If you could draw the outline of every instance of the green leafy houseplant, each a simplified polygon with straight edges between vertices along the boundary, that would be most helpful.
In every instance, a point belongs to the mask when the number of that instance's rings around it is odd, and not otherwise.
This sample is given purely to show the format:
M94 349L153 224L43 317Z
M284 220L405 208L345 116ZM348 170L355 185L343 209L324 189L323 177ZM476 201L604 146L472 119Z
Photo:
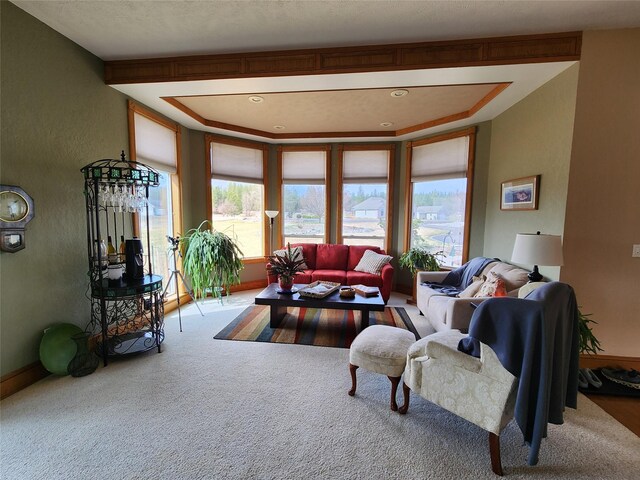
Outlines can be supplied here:
M244 267L242 260L243 254L233 239L223 233L213 229L208 221L203 221L198 228L192 229L184 236L180 238L180 244L184 259L183 264L184 271L190 278L195 298L205 298L207 291L211 291L212 295L217 298L222 299L222 290L225 286L228 292L228 286L240 284L240 272ZM203 228L206 223L208 228Z
M399 265L403 268L408 269L414 278L418 271L438 271L440 267L437 259L442 256L443 252L430 253L426 249L418 247L413 247L399 257Z
M285 289L289 284L289 288L293 283L293 279L296 273L302 272L305 270L300 266L305 263L303 258L298 259L297 261L288 242L284 255L273 255L268 257L269 263L267 270L270 275L277 275L281 283L281 288Z
M597 354L598 351L603 351L589 324L591 323L596 324L598 323L588 318L592 314L583 314L578 307L579 325L579 345L580 353L593 354Z

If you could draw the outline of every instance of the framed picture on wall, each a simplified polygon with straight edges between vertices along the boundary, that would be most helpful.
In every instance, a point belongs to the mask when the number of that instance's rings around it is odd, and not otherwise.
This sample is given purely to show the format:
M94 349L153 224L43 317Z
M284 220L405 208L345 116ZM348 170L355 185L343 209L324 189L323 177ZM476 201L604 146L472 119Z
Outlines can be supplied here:
M500 206L501 210L538 210L540 179L541 175L535 175L502 182L501 187L501 201Z

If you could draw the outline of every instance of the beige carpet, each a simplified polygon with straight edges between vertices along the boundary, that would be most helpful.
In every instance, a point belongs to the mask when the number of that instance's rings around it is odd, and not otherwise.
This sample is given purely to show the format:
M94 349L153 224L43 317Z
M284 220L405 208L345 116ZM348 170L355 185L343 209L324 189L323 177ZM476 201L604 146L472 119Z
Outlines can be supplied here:
M496 479L490 470L486 432L413 395L411 412L404 417L388 410L388 379L360 370L358 395L349 398L348 350L267 343L217 341L212 337L241 312L244 307L209 307L203 319L192 305L183 317L184 333L179 334L175 315L168 320L164 353L152 353L113 363L84 378L48 378L1 402L0 432L2 480L75 479ZM527 449L517 428L512 422L502 435L503 464L507 478L564 479L637 479L640 471L640 439L581 394L578 411L568 410L565 425L549 427L549 438L542 443L539 466L526 466Z

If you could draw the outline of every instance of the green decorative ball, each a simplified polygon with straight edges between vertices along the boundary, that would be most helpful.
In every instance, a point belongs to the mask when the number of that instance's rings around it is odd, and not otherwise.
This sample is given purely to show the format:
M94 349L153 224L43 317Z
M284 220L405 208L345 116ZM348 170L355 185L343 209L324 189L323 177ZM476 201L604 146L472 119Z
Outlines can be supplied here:
M63 376L68 374L67 368L69 363L73 359L77 352L77 345L72 339L73 335L84 332L81 328L75 325L67 323L63 323L54 325L45 329L43 337L40 344L39 353L41 362L48 371L54 374Z

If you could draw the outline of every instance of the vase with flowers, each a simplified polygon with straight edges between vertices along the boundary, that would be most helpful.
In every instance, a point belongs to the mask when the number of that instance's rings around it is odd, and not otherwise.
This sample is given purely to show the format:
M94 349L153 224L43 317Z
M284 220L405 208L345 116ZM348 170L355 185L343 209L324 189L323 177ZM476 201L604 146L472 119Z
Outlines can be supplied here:
M284 254L270 256L268 257L269 261L267 268L269 275L277 275L280 289L280 293L291 293L294 282L294 278L296 274L305 271L301 266L305 263L303 258L297 255L293 252L289 243L288 244Z

